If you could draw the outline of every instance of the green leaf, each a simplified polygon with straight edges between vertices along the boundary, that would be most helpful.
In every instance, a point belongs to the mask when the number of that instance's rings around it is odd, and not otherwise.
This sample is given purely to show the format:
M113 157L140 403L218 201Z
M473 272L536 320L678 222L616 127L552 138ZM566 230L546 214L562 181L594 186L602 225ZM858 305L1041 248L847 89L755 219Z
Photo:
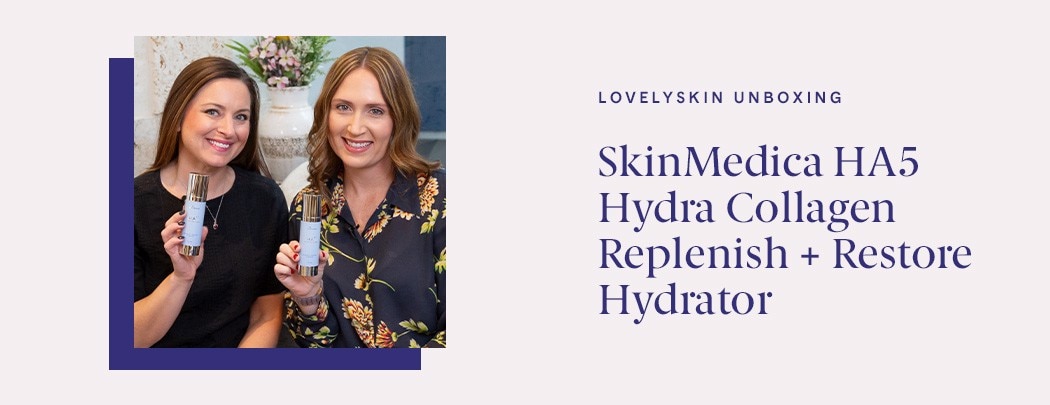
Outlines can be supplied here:
M400 322L399 325L411 331L423 334L427 333L428 329L424 323L420 321L415 321L412 319Z
M443 273L446 269L446 252L447 248L443 249L435 263L435 271L438 273Z

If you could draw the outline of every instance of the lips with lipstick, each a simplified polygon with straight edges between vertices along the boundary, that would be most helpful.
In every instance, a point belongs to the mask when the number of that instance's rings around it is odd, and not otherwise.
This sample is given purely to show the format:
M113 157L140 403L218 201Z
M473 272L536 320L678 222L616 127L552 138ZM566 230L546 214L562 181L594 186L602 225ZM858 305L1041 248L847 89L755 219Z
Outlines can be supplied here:
M347 150L353 153L359 153L367 151L374 142L370 141L356 141L343 138Z
M218 150L216 151L224 152L228 150L231 146L231 143L225 143L220 141L214 140L209 139L208 142L212 145L213 149Z

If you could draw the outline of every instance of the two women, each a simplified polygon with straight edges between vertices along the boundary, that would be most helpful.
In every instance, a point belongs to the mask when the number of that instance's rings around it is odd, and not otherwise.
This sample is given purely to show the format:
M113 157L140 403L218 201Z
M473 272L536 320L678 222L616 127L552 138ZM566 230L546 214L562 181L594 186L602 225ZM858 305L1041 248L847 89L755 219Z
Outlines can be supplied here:
M314 122L309 135L309 185L295 197L290 211L276 183L269 178L258 145L258 89L250 77L230 60L209 57L191 63L176 79L163 114L157 156L152 168L135 179L135 347L274 347L280 331L281 315L297 344L306 347L445 347L445 204L446 188L444 171L414 150L420 128L420 115L406 70L398 58L386 49L365 47L351 51L333 62L315 106ZM189 172L208 174L209 182L203 246L199 257L179 254L186 215L182 208ZM306 277L297 274L300 247L298 237L305 191L322 194L321 262L318 276Z

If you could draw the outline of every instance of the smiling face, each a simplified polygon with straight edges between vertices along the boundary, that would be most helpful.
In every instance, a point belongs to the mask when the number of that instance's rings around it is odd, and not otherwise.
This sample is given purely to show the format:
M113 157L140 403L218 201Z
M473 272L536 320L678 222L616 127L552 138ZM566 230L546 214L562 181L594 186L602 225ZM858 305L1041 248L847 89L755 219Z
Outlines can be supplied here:
M328 115L328 140L331 148L342 161L346 174L374 172L380 174L392 173L392 162L387 152L391 140L394 124L390 109L383 96L376 76L368 70L359 68L352 71L342 81L334 93Z
M195 170L208 171L228 165L244 148L250 132L251 96L245 84L238 79L220 78L211 81L204 85L187 105L180 129L180 148L179 159Z

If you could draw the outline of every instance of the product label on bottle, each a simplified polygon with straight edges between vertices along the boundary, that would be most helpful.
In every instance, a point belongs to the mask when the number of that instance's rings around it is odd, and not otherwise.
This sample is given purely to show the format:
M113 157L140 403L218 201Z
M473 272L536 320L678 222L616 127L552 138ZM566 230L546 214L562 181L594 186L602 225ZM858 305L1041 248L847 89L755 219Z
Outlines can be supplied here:
M313 267L318 266L320 245L320 236L321 222L307 222L303 221L300 227L300 256L299 265Z
M201 246L202 229L206 207L206 202L186 201L185 206L186 215L185 224L182 233L184 246Z

